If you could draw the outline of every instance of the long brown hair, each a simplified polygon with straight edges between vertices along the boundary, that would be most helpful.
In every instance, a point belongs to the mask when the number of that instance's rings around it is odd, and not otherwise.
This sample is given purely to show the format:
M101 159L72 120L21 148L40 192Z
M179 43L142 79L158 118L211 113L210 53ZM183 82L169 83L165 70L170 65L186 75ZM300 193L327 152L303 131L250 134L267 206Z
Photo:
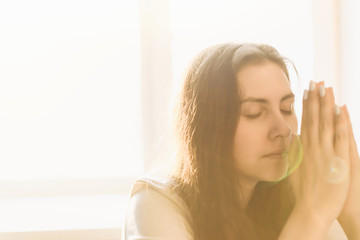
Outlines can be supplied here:
M201 52L194 60L186 75L181 92L177 108L176 125L179 149L178 154L178 163L176 171L173 175L171 189L181 196L186 203L191 214L193 231L195 240L229 239L276 239L280 232L293 206L292 192L287 179L277 183L260 183L259 182L245 212L241 207L239 196L238 172L232 152L235 133L239 117L241 95L237 83L236 74L240 69L249 64L262 64L266 61L270 61L278 65L284 72L289 80L289 75L286 64L286 59L279 54L277 50L268 45L260 44L235 44L229 43L210 47Z

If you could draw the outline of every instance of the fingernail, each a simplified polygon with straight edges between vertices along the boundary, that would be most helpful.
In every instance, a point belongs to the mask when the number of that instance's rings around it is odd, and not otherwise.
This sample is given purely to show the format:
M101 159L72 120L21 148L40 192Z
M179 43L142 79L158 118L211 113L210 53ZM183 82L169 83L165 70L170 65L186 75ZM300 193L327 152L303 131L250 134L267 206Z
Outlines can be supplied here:
M310 81L309 90L311 91L315 90L316 86L316 85L315 81Z
M305 89L304 91L303 98L305 100L307 100L308 96L308 90Z
M319 88L320 97L324 97L325 95L325 87L322 85L320 85Z
M340 115L340 107L337 105L335 105L335 113L336 115Z

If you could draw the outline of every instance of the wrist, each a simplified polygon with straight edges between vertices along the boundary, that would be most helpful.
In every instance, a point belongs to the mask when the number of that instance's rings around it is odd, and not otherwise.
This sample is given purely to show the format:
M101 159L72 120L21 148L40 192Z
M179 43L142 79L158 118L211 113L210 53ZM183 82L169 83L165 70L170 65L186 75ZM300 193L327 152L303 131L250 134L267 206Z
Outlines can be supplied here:
M319 228L320 229L325 229L327 234L327 231L335 220L329 217L327 217L320 213L314 209L311 208L306 205L296 205L294 209L294 214L296 214L300 216L305 220L303 221L308 221L312 225Z
M297 214L302 215L306 219L319 226L325 228L329 228L336 219L336 217L334 216L329 215L327 210L325 209L321 209L315 208L310 204L306 204L306 202L299 202L299 204L296 204L293 211Z
M288 219L280 235L280 239L308 239L308 240L312 239L317 240L322 239L326 239L329 229L333 221L322 216L315 211L305 205L297 205L293 210Z

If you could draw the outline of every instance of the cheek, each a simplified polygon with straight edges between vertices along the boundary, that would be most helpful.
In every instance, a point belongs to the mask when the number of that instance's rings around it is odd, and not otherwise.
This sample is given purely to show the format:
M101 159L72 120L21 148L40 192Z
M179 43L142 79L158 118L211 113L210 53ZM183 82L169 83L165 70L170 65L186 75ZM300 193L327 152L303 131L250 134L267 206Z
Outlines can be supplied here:
M263 134L267 131L258 126L255 127L250 124L240 123L237 128L234 141L234 147L233 152L235 159L239 162L243 162L245 158L247 162L251 162L251 159L255 159L261 150L261 146L263 146L263 141L267 137Z

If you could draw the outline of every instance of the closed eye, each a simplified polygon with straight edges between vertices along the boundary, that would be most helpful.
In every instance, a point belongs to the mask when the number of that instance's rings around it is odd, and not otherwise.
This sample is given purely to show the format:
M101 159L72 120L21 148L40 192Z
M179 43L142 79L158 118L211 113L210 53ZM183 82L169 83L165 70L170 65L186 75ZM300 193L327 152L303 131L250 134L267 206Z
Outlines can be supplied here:
M292 109L291 111L283 110L281 110L282 113L286 115L292 115L293 113Z
M253 115L245 115L247 118L251 119L255 119L259 117L260 117L261 113L260 111L260 113Z
M284 107L284 109L280 109L281 112L286 115L289 115L293 114L294 110L294 103L291 103L290 108L288 107ZM287 110L288 109L290 110Z

